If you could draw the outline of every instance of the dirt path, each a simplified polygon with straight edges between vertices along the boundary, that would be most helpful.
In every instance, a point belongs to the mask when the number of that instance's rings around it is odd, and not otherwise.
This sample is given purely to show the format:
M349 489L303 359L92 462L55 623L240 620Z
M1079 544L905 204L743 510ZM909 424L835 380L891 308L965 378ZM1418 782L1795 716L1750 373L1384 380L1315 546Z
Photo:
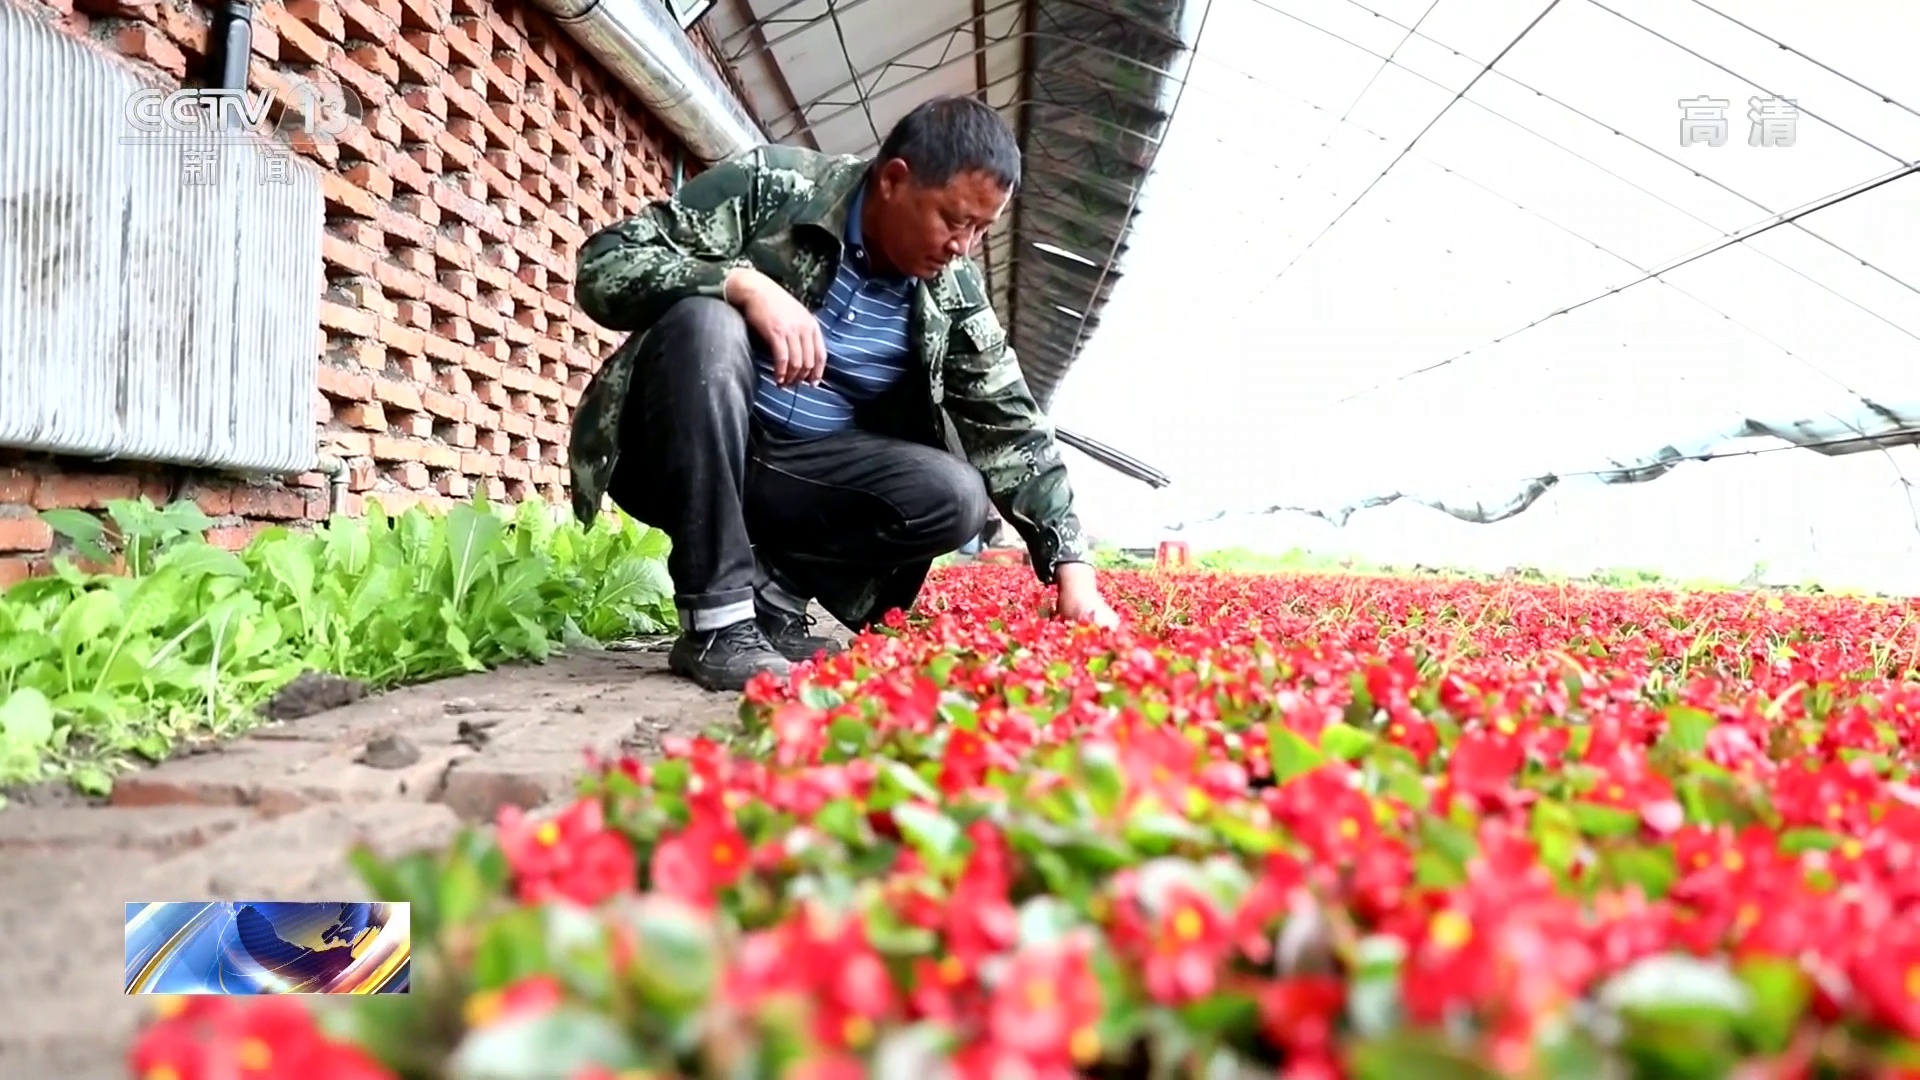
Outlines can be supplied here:
M465 822L486 822L507 802L531 808L565 795L581 771L584 751L656 753L666 734L693 734L735 722L738 698L701 691L668 675L661 652L594 652L406 689L261 730L212 752L174 760L121 781L109 806L29 805L0 810L0 931L7 978L0 985L0 1077L43 1080L125 1080L127 1038L146 1010L140 1000L122 995L123 903L136 900L368 900L342 858L358 839L390 854L444 842Z

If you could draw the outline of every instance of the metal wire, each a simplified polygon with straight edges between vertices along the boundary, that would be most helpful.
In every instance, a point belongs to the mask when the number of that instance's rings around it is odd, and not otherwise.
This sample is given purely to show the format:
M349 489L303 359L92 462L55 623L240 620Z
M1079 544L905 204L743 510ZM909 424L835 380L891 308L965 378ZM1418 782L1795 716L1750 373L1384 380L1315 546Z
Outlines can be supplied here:
M1287 264L1264 285L1255 299L1279 282L1294 265L1352 211L1412 150L1455 105L1501 60L1527 36L1558 6L1561 0L1549 0L1545 7L1491 60L1486 63L1450 101L1435 115L1373 180L1350 202ZM1260 6L1279 11L1272 5L1261 1Z
M1631 281L1540 317L1522 327L1440 361L1407 371L1333 403L1343 404L1368 396L1398 382L1448 366L1470 355L1478 349L1501 343L1559 316L1600 301L1675 270L1809 214L1825 209L1919 172L1920 163L1902 167L1875 179L1817 200L1812 204L1785 215L1779 215L1761 226L1734 234L1701 250L1672 261Z
M1592 6L1598 8L1741 81L1758 88L1772 97L1778 98L1778 94L1756 80L1745 76L1614 9L1597 0L1585 0ZM1836 131L1893 160L1905 164L1914 163L1836 124L1795 101L1797 111L1832 128Z
M1781 212L1569 103L1503 71L1490 69L1491 74L1619 137L1771 216ZM1555 147L1683 215L1725 234L1722 228L1527 125L1481 103L1469 100L1467 103ZM1920 294L1920 288L1796 220L1794 228L1905 289ZM1347 4L1473 63L1480 62L1453 46L1396 20L1357 0L1342 0ZM1390 59L1359 43L1260 0L1251 0L1256 4L1378 59ZM1765 257L1911 337L1913 332L1770 255ZM1443 90L1446 85L1395 60L1392 65ZM1264 85L1271 85L1244 72L1239 73ZM1264 289L1248 301L1258 300Z
M881 144L883 139L875 121L867 90L862 84L859 72L852 59L846 36L834 0L827 0L827 12L833 27L843 59L851 76L858 100L876 144Z
M1920 111L1908 106L1790 45L1763 32L1701 0L1691 0L1698 6L1764 39L1778 48L1789 52L1864 91L1880 98L1884 103L1891 104L1920 118Z
M1348 123L1353 111L1382 75L1395 64L1395 60L1401 48L1415 36L1419 27L1438 5L1441 0L1430 0L1429 4L1412 26L1408 28L1390 52L1381 58L1381 63L1335 121L1332 128L1294 178L1295 185L1309 173L1342 125ZM1281 202L1295 189L1290 187L1275 199Z

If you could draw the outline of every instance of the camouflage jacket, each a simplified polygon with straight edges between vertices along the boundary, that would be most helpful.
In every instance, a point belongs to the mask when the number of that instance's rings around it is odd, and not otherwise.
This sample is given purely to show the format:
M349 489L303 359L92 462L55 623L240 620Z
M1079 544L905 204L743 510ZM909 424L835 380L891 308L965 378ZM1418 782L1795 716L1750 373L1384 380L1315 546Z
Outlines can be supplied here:
M725 277L733 268L752 267L772 278L813 309L819 308L837 272L849 208L870 162L787 147L767 146L715 166L685 184L678 194L591 236L579 252L576 281L579 304L594 321L639 338L671 305L689 296L724 298ZM1085 558L1086 545L1052 427L1030 392L974 262L962 257L917 290L911 322L921 390L890 433L939 447L945 444L943 410L967 458L982 474L995 506L1026 542L1040 580L1051 584L1055 564ZM573 417L570 460L574 512L584 523L593 520L620 462L618 432L632 379L634 349L622 348L603 364L586 389ZM838 605L821 600L842 620L900 590L875 587ZM923 566L913 575L907 601L927 571Z

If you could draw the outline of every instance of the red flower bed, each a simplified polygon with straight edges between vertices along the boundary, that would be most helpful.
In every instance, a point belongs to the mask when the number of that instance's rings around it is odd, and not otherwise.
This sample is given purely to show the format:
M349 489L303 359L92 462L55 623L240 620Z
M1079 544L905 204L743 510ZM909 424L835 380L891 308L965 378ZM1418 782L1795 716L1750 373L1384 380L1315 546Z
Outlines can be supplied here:
M503 815L497 835L363 872L386 898L414 903L415 992L329 1017L340 1045L286 1033L317 1075L367 1075L361 1053L398 1077L734 1076L1029 1078L1092 1076L1901 1076L1920 1027L1920 794L1912 779L1920 605L1899 602L1352 578L1117 575L1113 592L1134 626L1115 633L1052 623L1028 570L976 566L942 575L915 618L779 685L752 688L738 739L673 746L666 760L598 765L578 804L550 822ZM189 1015L151 1028L135 1062L179 1077L294 1074L195 1072L189 1052L240 1030Z

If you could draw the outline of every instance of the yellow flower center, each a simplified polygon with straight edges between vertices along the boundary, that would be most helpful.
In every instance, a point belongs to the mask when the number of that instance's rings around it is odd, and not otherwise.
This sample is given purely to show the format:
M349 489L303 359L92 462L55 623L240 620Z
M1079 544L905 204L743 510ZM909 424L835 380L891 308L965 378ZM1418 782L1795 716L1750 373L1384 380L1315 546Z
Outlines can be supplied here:
M1839 803L1834 803L1829 806L1828 811L1828 819L1837 821L1844 817L1845 811L1844 806Z
M1029 1007L1036 1011L1052 1009L1058 1000L1053 985L1044 981L1036 980L1026 984L1024 997Z
M1339 833L1342 838L1348 840L1355 840L1359 835L1361 830L1358 821L1350 817L1342 820L1338 828Z
M1864 853L1864 845L1857 839L1847 839L1841 846L1841 853L1845 859L1854 860L1861 858Z
M1904 989L1909 997L1920 998L1920 964L1908 967L1904 981Z
M1743 869L1745 865L1743 856L1738 851L1729 851L1723 855L1723 865L1728 871L1737 872Z
M187 1008L187 1003L183 997L176 996L157 997L154 1003L155 1013L163 1020L172 1020L183 1014Z
M1177 912L1173 920L1173 930L1177 939L1186 942L1192 942L1198 940L1204 932L1204 920L1193 908L1184 908Z
M537 830L535 836L538 843L543 846L551 847L557 844L560 838L560 828L556 822L549 821L541 825Z
M259 1038L252 1038L245 1041L239 1049L239 1059L243 1068L252 1071L266 1071L272 1062L273 1056L270 1046Z
M937 968L940 979L949 986L957 985L964 980L966 973L965 966L956 958L950 955L940 961Z
M474 994L467 999L463 1011L465 1020L469 1028L483 1028L498 1018L504 1009L504 998L501 992L493 989Z
M731 866L735 861L735 853L730 844L718 843L713 846L712 857L713 863L718 866Z
M1433 942L1445 950L1451 951L1462 947L1471 940L1473 931L1469 920L1457 912L1451 911L1443 911L1434 917L1430 926L1430 936Z
M142 1080L182 1080L182 1074L172 1066L166 1065L158 1065L147 1070L142 1076Z
M867 1018L855 1015L848 1018L843 1025L842 1033L843 1039L848 1046L854 1048L864 1047L873 1039L875 1032L874 1025Z
M1508 736L1512 736L1516 734L1518 729L1516 723L1510 718L1504 717L1497 721L1495 726L1497 731L1502 734Z
M1083 1066L1089 1066L1098 1061L1101 1051L1100 1041L1097 1033L1092 1026L1083 1026L1072 1033L1069 1044L1069 1050L1075 1062Z

